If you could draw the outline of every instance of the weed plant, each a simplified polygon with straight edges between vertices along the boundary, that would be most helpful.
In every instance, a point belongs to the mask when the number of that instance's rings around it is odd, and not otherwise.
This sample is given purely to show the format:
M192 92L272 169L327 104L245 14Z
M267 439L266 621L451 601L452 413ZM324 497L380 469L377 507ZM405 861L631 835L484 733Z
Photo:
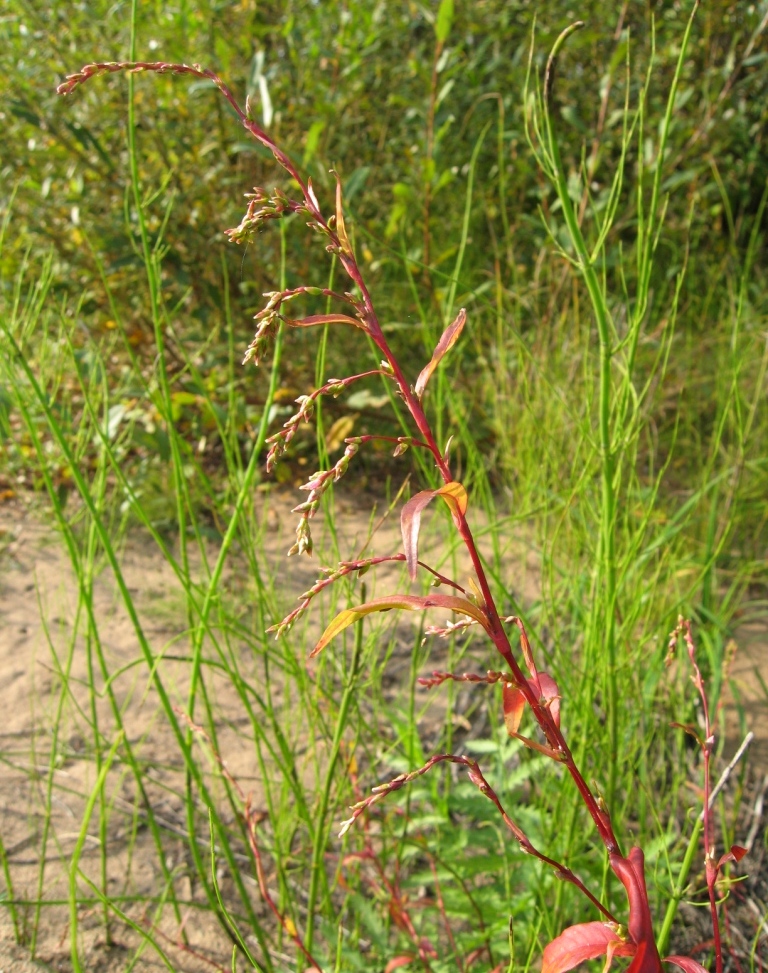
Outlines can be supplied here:
M440 300L442 336L432 335L431 359L415 379L405 372L374 309L345 217L339 177L333 215L325 218L314 188L215 74L194 66L131 61L88 66L61 86L65 93L102 72L129 71L129 152L137 244L146 273L156 354L152 375L129 367L123 388L109 384L106 363L116 347L132 348L118 305L112 347L78 340L76 308L50 313L51 262L30 286L26 265L18 275L8 320L6 376L77 578L77 620L63 656L55 653L59 689L41 803L41 860L34 892L19 896L3 855L13 925L35 953L46 896L46 867L64 714L87 729L93 768L82 789L82 823L70 859L67 894L73 969L88 968L81 910L98 906L107 943L121 924L137 936L131 966L149 946L173 969L167 937L186 953L199 950L187 912L214 914L233 944L233 967L353 970L419 964L427 970L530 967L541 951L551 973L602 954L632 956L632 971L659 970L701 833L706 837L708 891L716 930L715 881L741 850L713 857L713 821L685 823L676 787L689 771L681 738L647 723L660 694L666 644L651 641L704 584L703 631L712 713L721 698L725 624L749 576L737 570L722 602L712 568L730 540L717 511L731 508L757 471L751 456L765 356L746 399L743 366L735 350L698 485L671 514L658 499L675 456L646 448L654 402L668 383L687 257L654 295L664 223L663 165L695 8L679 53L649 173L638 171L630 222L636 236L612 247L630 147L647 143L650 69L634 106L627 82L620 156L606 192L593 199L591 159L569 171L563 166L553 110L555 46L542 83L526 98L529 144L559 203L544 214L553 244L573 271L574 338L564 340L565 316L550 339L557 358L582 341L577 395L565 397L520 342L510 348L500 301L492 380L483 382L499 424L500 453L532 471L516 490L517 513L494 519L490 485L468 416L458 405L445 355L473 326L457 305L483 130L468 163L465 217L453 272ZM257 361L273 347L269 384L250 450L243 458L234 426L235 402L222 414L205 382L205 347L180 364L210 412L228 476L218 496L195 449L180 435L167 351L177 313L164 299L164 222L150 230L135 138L134 73L141 70L188 75L217 85L246 128L290 176L284 187L250 194L247 214L229 238L244 244L271 220L280 220L281 270L246 358ZM279 388L285 330L321 329L316 385L268 443L270 468L315 413L320 471L307 480L293 554L312 554L311 520L326 515L320 557L334 564L288 613L280 578L264 567L262 529L251 502ZM330 486L382 440L400 457L407 451L426 487L401 506L402 552L374 556L346 554ZM135 520L147 530L176 576L183 598L187 648L155 647L120 558L120 537ZM164 787L180 799L185 849L178 865L169 865L167 832L142 741L126 728L121 678L142 664L182 763ZM110 885L108 843L121 814L109 788L118 758L161 871L161 892L142 891L153 917L142 920ZM144 419L125 405L135 399L151 405L166 453L178 546L157 525L125 463L134 426ZM342 437L346 451L334 464L325 401L371 380L380 382L398 417L394 431ZM545 509L536 541L543 553L544 599L530 607L508 589L505 539L540 503ZM108 565L141 656L117 668L104 647L93 589L102 564ZM418 736L419 679L433 651L423 637L445 637L447 665L424 681L446 687L445 724L431 758ZM285 230L307 220L333 255L327 282L289 285ZM541 423L559 428L578 472L565 502L553 504L542 483L562 468L558 456L534 454L534 432ZM343 326L351 328L375 353L374 368L348 377L328 379L325 363ZM489 738L460 740L454 725L475 713L458 706L461 683L501 684L501 698L485 702ZM418 557L420 517L438 497L450 513L455 535L442 526L445 554L429 568ZM764 196L734 295L730 347L741 346ZM452 593L380 594L373 567L403 562L413 585L420 578ZM378 618L383 611L456 611L460 620L413 633ZM67 373L78 377L79 434L73 439L56 391ZM406 694L387 696L381 674L408 638ZM483 659L479 631L490 637L506 668L458 675L463 658ZM228 766L237 747L252 748L260 793L249 801L242 776ZM695 561L684 553L684 537L704 505L711 514L704 553ZM321 591L330 598L324 632L318 641L305 610ZM551 541L566 534L578 570L559 576ZM206 493L220 541L214 548L195 491ZM100 840L93 868L83 860L94 815ZM83 645L88 663L85 695L71 673ZM231 316L225 315L230 390L236 370ZM639 843L625 855L618 837L629 825ZM714 741L708 716L702 743L707 766ZM664 797L651 799L663 772L674 776ZM460 545L467 551L472 581L461 582ZM485 508L479 531L471 532L466 513ZM640 844L655 878L648 899ZM340 808L352 802L354 810L335 839ZM674 682L665 702L688 712ZM41 351L33 366L24 352L34 337ZM303 646L314 645L315 669L307 671ZM167 664L172 653L185 674L178 682ZM365 798L371 780L398 774ZM383 798L401 789L405 802L389 807ZM693 959L675 958L687 973L702 969ZM435 37L450 29L447 3ZM688 580L660 594L685 567ZM231 690L228 713L221 710L222 685ZM586 295L592 314L581 316L578 294ZM65 504L69 482L81 505ZM264 634L280 616L275 642ZM597 363L589 334L597 324ZM501 818L485 812L489 797Z

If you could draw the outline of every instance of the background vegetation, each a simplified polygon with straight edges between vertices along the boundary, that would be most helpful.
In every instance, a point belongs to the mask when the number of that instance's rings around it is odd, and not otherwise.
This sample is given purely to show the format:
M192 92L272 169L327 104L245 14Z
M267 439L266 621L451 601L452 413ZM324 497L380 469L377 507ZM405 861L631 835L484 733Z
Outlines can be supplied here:
M295 590L276 583L254 499L261 447L297 395L371 357L355 336L291 334L273 378L238 366L266 290L326 282L334 270L300 224L270 231L243 252L222 236L243 214L243 192L284 178L207 84L167 77L105 77L62 101L54 86L86 62L128 58L131 10L123 3L40 4L10 0L0 23L0 57L8 90L1 106L3 384L0 388L0 473L6 493L44 488L77 578L77 623L67 639L51 636L57 676L35 760L40 869L35 887L14 890L13 862L4 857L8 908L18 937L32 948L54 903L68 902L73 966L83 962L77 911L100 904L106 945L118 926L138 958L149 942L182 963L157 930L174 938L185 908L215 914L238 947L240 968L299 969L289 931L298 929L332 970L380 969L427 938L437 951L433 970L455 969L477 950L477 969L508 962L508 916L514 916L518 964L535 963L539 946L584 904L502 839L482 798L448 771L382 807L368 831L336 841L335 827L356 792L450 747L483 756L495 785L534 839L602 884L606 872L571 795L554 773L505 737L499 702L488 689L448 696L445 722L427 722L416 677L434 666L487 669L471 639L422 644L422 633L395 624L367 625L310 673L304 665L312 624L274 643L264 629L291 608ZM404 361L422 364L456 307L468 308L466 337L435 381L429 406L487 536L486 554L505 609L525 613L568 702L565 716L619 823L649 841L659 916L673 893L690 827L684 781L694 779L693 757L667 719L696 719L683 676L663 670L666 636L679 612L694 617L716 705L727 677L727 644L739 622L764 616L768 426L764 395L768 356L762 219L767 186L765 4L712 0L697 13L661 160L658 151L666 103L690 6L686 3L524 2L458 2L448 24L438 25L436 2L139 3L138 5L138 57L210 66L242 97L249 93L264 125L311 176L321 198L332 198L331 166L343 176L349 227L386 331ZM576 16L587 22L561 59L554 104L569 193L594 243L621 160L625 97L635 111L653 58L642 126L625 145L624 177L598 269L615 327L616 569L618 765L605 769L610 738L605 686L585 660L599 661L606 603L599 561L598 337L587 292L575 269L561 206L526 141L524 88L535 12L538 19L532 68L540 73L553 38ZM383 388L372 383L363 393L327 402L276 474L278 484L296 485L352 432L400 433ZM163 787L177 798L185 851L168 866L169 835L158 816L151 748L126 730L120 680L139 669L175 738L175 764ZM82 838L64 898L47 895L46 846L54 842L55 773L73 725L83 731ZM123 538L135 526L171 566L183 618L169 643L147 636L147 617L121 576ZM238 747L258 780L264 867L286 923L278 928L245 878L257 872L240 820L241 799L215 759ZM123 819L112 793L124 777L159 871L153 883L131 877L118 897L108 882L109 837ZM95 578L108 573L135 634L135 658L110 658L93 608ZM384 511L406 478L432 475L369 450L350 472ZM638 219L661 161L661 221L651 277L641 281ZM350 556L330 500L319 564ZM625 353L640 294L646 295L631 367ZM79 862L87 827L100 835L100 851ZM88 656L85 695L70 667ZM738 811L739 790L722 819L726 838ZM127 137L129 98L136 116L135 148Z

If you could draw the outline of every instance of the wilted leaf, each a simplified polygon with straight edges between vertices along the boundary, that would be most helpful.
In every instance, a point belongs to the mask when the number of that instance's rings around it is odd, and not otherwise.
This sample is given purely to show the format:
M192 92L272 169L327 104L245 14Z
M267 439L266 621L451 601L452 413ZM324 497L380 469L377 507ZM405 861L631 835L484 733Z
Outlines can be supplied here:
M316 212L319 212L320 207L315 193L312 185L312 181L310 177L307 184L307 194L310 200L314 207Z
M419 399L423 396L424 391L431 376L446 353L451 349L458 339L466 322L466 311L462 308L453 322L443 333L437 345L430 361L422 370L418 377L414 387L414 392Z
M333 453L339 449L343 443L345 438L350 435L358 415L354 414L340 417L332 424L327 433L325 439L326 448L329 453Z
M717 866L718 872L726 862L738 862L748 853L747 849L741 846L733 845L728 852L723 855L718 862Z
M388 611L394 609L417 611L435 607L447 609L473 618L487 629L488 621L484 611L465 599L446 595L432 595L425 597L406 595L394 595L380 598L343 611L333 619L310 654L310 659L319 654L335 636L362 617L371 613Z
M541 973L565 973L581 963L605 954L625 956L632 956L636 950L635 944L624 942L610 924L601 922L590 922L569 927L545 948Z
M709 973L700 963L690 957L678 956L670 956L663 959L664 963L674 964L681 968L686 973Z
M457 515L466 513L468 500L466 491L462 484L453 481L436 490L420 492L410 499L403 507L401 514L401 530L408 569L411 580L415 580L417 572L418 552L418 542L421 513L434 497L441 496L449 507L456 523Z

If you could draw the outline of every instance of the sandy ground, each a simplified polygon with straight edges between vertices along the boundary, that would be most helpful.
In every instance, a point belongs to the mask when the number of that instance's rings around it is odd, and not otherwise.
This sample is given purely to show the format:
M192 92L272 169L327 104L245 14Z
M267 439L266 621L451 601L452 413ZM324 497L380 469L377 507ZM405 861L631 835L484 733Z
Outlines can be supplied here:
M86 744L87 668L80 635L73 640L77 594L69 559L56 532L32 502L21 499L0 506L0 711L5 716L0 729L0 834L12 872L15 898L28 903L19 907L17 921L31 930L39 894L62 903L46 907L40 923L35 962L15 942L9 910L0 908L0 973L71 969L68 951L67 864L80 832L85 797L91 791L96 774ZM184 872L186 823L177 793L183 786L182 765L142 666L131 665L114 682L130 742L149 768L145 786L167 837L167 866ZM135 597L148 638L156 651L164 651L163 676L175 703L184 708L186 687L184 666L172 661L178 633L185 628L183 603L172 570L150 543L138 537L129 538L122 555L125 578ZM141 898L163 881L154 847L127 774L113 792L109 832L108 885L114 894ZM768 702L760 682L768 683L768 637L763 626L746 626L736 637L739 649L732 672L749 725L756 734L751 763L768 771ZM197 956L179 945L179 926L165 914L158 927L177 971L212 970L230 951L229 943L212 917L194 909L186 919ZM139 658L135 632L105 571L95 582L94 601L109 669L114 673ZM124 969L138 938L115 923L115 942L106 945L99 907L80 913L82 948L89 972L114 973ZM272 499L266 522L267 551L274 559L268 569L291 578L297 593L315 579L317 564L293 559L289 574L282 565L295 517L289 513L290 500ZM223 725L220 741L232 771L259 799L256 769L239 753L237 726ZM41 881L40 848L47 821L44 812L52 734L59 725L45 870ZM342 540L350 550L369 529L367 516L350 504L338 519L348 533ZM67 648L75 643L70 676L71 693L60 719L57 715L59 677L56 668L66 665ZM538 588L536 558L529 558L517 589L524 598ZM223 680L210 686L217 705L225 712L235 707L234 691ZM98 862L98 840L92 825L84 847L83 867L92 874ZM397 521L382 526L379 549L398 550ZM135 969L149 972L166 968L147 950ZM737 723L731 703L729 749L737 744ZM186 898L193 904L200 893L186 876ZM109 723L108 702L100 699L96 716Z

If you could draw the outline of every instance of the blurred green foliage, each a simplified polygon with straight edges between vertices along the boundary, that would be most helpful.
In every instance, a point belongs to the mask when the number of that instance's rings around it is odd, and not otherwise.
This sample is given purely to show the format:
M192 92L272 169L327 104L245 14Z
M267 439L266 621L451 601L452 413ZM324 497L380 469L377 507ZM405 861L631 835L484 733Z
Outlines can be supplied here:
M506 238L498 193L498 156L494 135L487 135L481 150L462 291L479 299L487 292L495 255L501 258L503 283L531 296L523 322L527 328L546 326L536 263L546 239L536 209L553 201L523 144L522 89L536 3L503 1L458 4L444 46L435 35L436 4L408 2L244 2L140 4L139 56L144 59L198 62L219 72L241 99L267 91L269 130L307 169L318 187L331 191L330 165L341 171L371 282L385 320L414 321L415 302L401 263L412 260L420 298L427 303L442 289L461 226L466 168L477 135L504 105L503 158L507 213L515 253L494 253L493 241ZM140 262L125 225L135 226L126 194L125 78L108 77L65 100L55 97L54 86L86 61L126 59L128 9L124 3L11 3L0 25L2 71L7 88L2 107L2 192L5 204L14 188L14 250L55 248L57 287L75 300L87 288L81 312L85 328L107 329L112 315L93 260L98 252L117 303L130 309L129 328L137 347L149 340ZM201 339L216 327L222 309L222 253L226 253L234 315L241 343L248 336L248 319L275 279L276 239L268 235L256 251L243 254L225 245L222 231L238 221L243 191L281 177L271 160L246 138L210 85L167 77L138 79L139 134L144 186L154 195L152 225L158 231L170 206L164 271L168 305L178 307L179 338ZM665 188L675 190L667 227L671 271L680 263L688 207L696 200L691 237L709 260L693 264L688 288L696 296L711 268L743 243L743 229L756 209L768 171L764 146L768 80L763 39L765 5L718 0L701 9L683 82L670 151L674 164ZM576 15L588 25L572 42L558 79L557 97L567 129L574 176L581 151L601 129L592 190L599 199L617 157L627 43L631 37L630 98L635 97L651 53L651 13L655 13L657 69L649 109L655 118L663 102L688 4L552 1L538 20L535 63L539 69L552 38ZM289 267L296 276L306 276L306 241L295 234ZM430 271L422 274L426 188L429 192ZM613 88L601 122L601 93L609 84ZM647 157L652 160L655 131L647 132ZM686 324L695 328L702 318L691 313ZM630 198L624 221L633 219Z

